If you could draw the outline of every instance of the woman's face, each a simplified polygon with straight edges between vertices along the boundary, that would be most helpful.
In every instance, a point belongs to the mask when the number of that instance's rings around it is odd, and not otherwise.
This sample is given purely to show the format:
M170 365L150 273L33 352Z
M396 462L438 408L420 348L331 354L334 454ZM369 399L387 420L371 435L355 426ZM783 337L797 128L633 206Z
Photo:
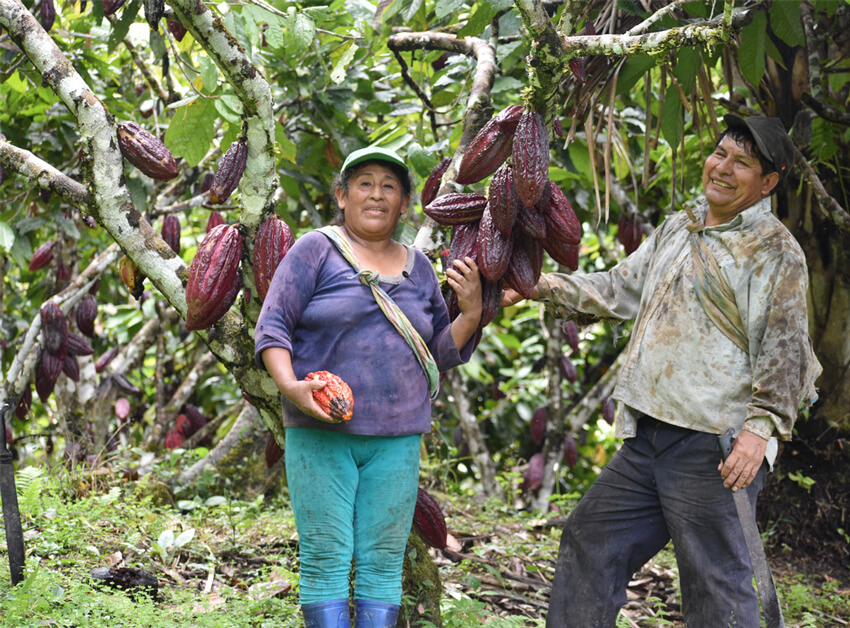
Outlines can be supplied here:
M391 169L373 161L357 169L350 179L347 193L337 188L336 196L339 207L344 213L344 222L347 229L357 236L371 240L390 239L402 214L406 212L409 197L404 195L402 183Z

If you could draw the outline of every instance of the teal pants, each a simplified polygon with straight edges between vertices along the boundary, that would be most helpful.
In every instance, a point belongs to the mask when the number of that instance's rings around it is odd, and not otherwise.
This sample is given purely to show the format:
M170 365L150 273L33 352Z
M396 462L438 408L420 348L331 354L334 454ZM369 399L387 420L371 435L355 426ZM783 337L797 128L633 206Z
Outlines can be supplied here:
M421 435L390 437L352 435L302 428L287 428L285 459L288 486L299 538L300 576L300 604L308 604L348 598L351 561L355 563L355 598L399 604L401 600L401 581L404 553L411 528L417 493Z

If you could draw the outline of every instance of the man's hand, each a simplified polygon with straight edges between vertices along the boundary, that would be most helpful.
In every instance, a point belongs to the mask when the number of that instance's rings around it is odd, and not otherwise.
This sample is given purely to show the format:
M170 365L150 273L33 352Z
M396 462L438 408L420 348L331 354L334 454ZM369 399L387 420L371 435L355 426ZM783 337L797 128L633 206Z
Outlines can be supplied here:
M750 431L742 430L734 442L732 452L725 461L720 464L718 468L724 480L724 487L732 489L733 492L747 487L755 478L763 462L768 441Z

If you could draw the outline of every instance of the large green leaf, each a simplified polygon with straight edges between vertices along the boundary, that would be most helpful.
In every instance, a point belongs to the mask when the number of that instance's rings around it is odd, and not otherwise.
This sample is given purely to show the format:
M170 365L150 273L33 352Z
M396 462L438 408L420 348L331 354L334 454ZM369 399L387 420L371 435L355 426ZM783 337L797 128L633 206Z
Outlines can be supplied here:
M666 90L663 106L661 113L661 131L663 136L672 147L677 147L682 137L684 123L682 117L683 106L677 91L674 86L670 85Z
M773 2L770 7L770 23L773 32L789 46L794 47L805 45L805 38L801 18L801 14L799 3L786 1L784 2Z
M465 25L461 28L457 34L458 37L475 36L480 35L490 23L497 12L490 2L477 2L474 6Z
M15 233L11 226L0 220L0 248L7 252L10 252L15 241Z
M742 73L752 85L757 85L761 82L765 69L766 33L767 19L763 13L757 11L751 24L744 28L741 34L741 41L738 53L739 60Z
M198 164L211 147L214 134L217 115L214 100L205 98L199 98L187 105L177 109L165 136L165 143L176 157L183 157L189 165L194 166Z
M697 48L690 47L686 47L679 50L677 54L677 60L674 74L680 85L687 96L691 96L702 62L702 58L700 52Z

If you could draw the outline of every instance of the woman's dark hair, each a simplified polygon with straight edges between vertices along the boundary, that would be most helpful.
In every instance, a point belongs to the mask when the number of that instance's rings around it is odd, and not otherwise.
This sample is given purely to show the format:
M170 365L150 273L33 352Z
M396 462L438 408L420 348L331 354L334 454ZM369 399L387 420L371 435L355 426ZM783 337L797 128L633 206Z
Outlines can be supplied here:
M394 163L377 159L373 159L358 163L347 169L338 173L334 178L331 188L334 197L337 190L341 190L344 195L348 194L350 180L359 170L368 165L373 164L379 164L390 169L393 173L401 182L403 192L402 197L410 197L412 188L412 181L409 172L402 167ZM342 225L344 222L344 214L342 210L338 210L331 222L332 225Z

